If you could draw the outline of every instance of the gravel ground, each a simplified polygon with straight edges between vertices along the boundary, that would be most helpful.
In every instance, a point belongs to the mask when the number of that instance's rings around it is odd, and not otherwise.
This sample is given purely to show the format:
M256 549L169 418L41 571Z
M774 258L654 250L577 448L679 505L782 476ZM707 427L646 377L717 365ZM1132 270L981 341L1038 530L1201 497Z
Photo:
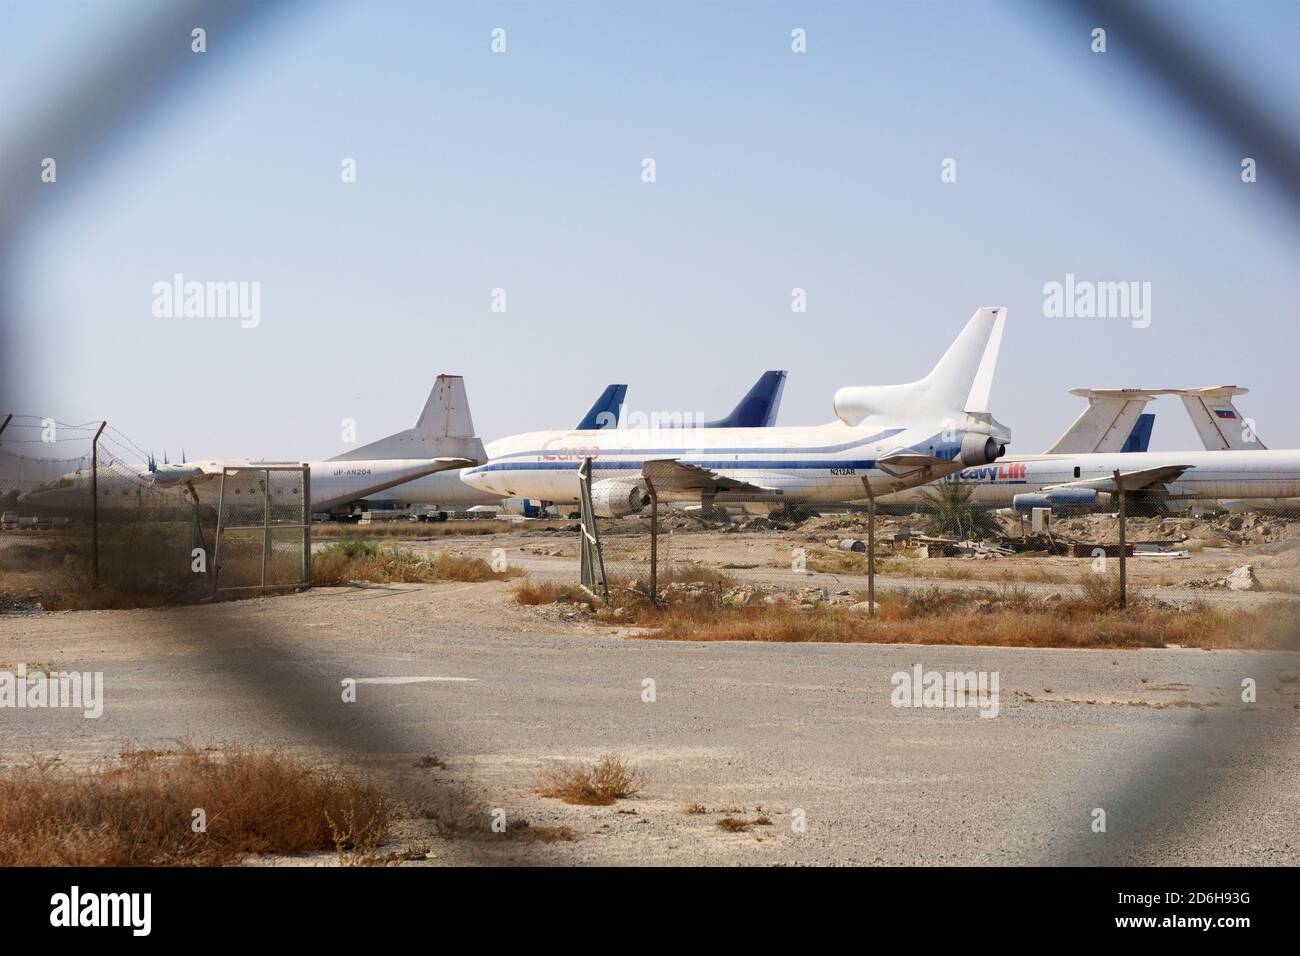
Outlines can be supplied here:
M628 639L626 634L562 619L559 607L522 608L508 601L508 583L348 587L192 608L0 616L0 670L22 663L105 672L105 715L96 721L69 711L0 710L0 753L9 765L34 752L59 754L72 768L127 746L164 746L173 738L282 747L365 768L413 799L440 798L464 785L488 807L531 824L572 827L578 840L554 843L438 838L424 819L404 820L391 846L427 842L430 862L672 864L922 864L1148 862L1167 864L1300 864L1300 764L1295 758L1300 719L1300 658L1295 654L1183 650L1093 651L879 645L692 644ZM611 807L575 807L537 796L530 788L539 770L557 759L590 761L615 752L650 774L644 794ZM975 709L891 707L891 675L919 663L928 669L997 672L1000 684L998 717L984 720ZM341 702L340 681L345 678L469 678L406 683L362 680L354 705ZM724 833L716 824L724 816L771 820L746 832ZM1257 681L1258 703L1240 702L1241 681ZM441 757L447 769L416 769L426 753ZM1091 830L1097 808L1106 811L1106 833ZM645 680L654 680L655 702L643 701ZM330 863L331 856L270 862Z
M1300 602L1300 541L1264 546L1260 548L1209 550L1182 560L1136 557L1127 562L1132 590L1178 607L1203 602L1229 607L1255 608L1277 601ZM794 590L813 587L864 592L868 584L865 575L812 572L795 573L790 570L790 549L809 542L783 534L735 534L709 532L680 535L663 545L664 561L697 561L711 567L726 569L739 580ZM989 560L937 559L915 562L934 574L947 574L953 577L922 576L891 571L877 573L877 587L881 592L932 589L970 591L1008 586L1041 597L1081 593L1074 581L1091 574L1092 559L1019 555ZM423 553L449 551L490 560L496 550L534 578L573 581L578 579L577 543L569 536L518 534L392 541L393 546ZM618 566L636 576L648 575L648 552L643 547L631 548L616 538L606 538L606 563L612 574ZM1221 578L1247 562L1257 569L1266 590L1237 592L1225 589L1188 586L1190 582ZM629 554L636 554L639 563L618 563ZM1117 574L1118 563L1112 558L1108 571ZM1013 580L1018 573L1029 580ZM1048 582L1033 578L1049 575Z

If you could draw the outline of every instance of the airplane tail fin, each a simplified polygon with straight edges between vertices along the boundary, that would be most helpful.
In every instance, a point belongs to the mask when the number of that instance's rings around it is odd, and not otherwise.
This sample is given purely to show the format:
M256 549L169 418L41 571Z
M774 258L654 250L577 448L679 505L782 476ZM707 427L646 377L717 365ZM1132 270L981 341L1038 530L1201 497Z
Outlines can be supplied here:
M1070 394L1088 399L1088 406L1057 440L1046 450L1044 454L1080 454L1114 452L1122 451L1133 432L1146 405L1164 390L1156 389L1121 389L1117 388L1091 389L1070 389Z
M1232 400L1233 396L1247 394L1249 389L1232 386L1213 387L1177 390L1206 449L1211 450L1262 450L1266 447L1255 434L1253 422L1240 414Z
M938 419L960 417L966 412L986 414L1006 313L1005 307L985 307L976 311L933 369L925 378L908 384L885 386L854 386L840 389L835 396L834 405L837 416L847 424L858 425L875 416L896 416L906 413Z
M618 427L620 413L628 386L624 384L610 384L603 392L576 427L576 430L592 430Z
M1121 452L1146 452L1149 448L1155 417L1154 413L1145 413L1138 416L1137 421L1122 448Z
M784 370L769 370L764 373L730 413L724 418L704 423L703 427L719 428L770 427L775 424L787 375Z
M1198 388L1128 388L1072 389L1071 394L1089 399L1089 406L1046 453L1057 454L1120 451L1134 427L1146 403L1158 396L1175 395L1181 398L1206 450L1260 450L1266 447L1255 434L1253 422L1240 414L1232 400L1234 396L1247 394L1249 390L1232 385Z
M391 435L331 459L340 461L359 460L441 458L462 458L479 465L488 459L482 442L475 434L463 376L440 374L414 427Z

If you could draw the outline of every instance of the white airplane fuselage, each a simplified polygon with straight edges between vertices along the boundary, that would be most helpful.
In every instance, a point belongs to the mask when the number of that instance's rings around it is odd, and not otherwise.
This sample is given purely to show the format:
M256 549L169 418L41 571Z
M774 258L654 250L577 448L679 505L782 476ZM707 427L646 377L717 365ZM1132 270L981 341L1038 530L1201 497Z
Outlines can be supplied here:
M434 473L366 496L365 502L392 502L409 505L436 506L453 509L495 505L501 504L504 497L470 485L462 480L467 468L459 468ZM499 442L489 442L485 447L488 459L492 459Z
M579 499L578 467L587 456L593 460L593 482L605 480L639 480L646 461L672 458L728 478L770 489L770 493L720 492L712 497L717 501L841 501L865 497L864 481L869 481L873 495L933 480L960 468L961 431L945 438L945 426L939 422L908 428L866 424L853 427L838 421L821 426L801 427L665 429L617 429L598 431L544 431L517 435L492 443L487 464L462 470L462 478L469 486L498 495L573 504ZM883 467L878 458L906 449L945 460L925 468ZM699 501L700 491L658 490L664 501Z
M487 463L466 469L462 479L472 487L502 496L572 504L581 497L578 469L586 459L592 461L592 505L597 514L619 515L641 510L651 487L661 501L803 503L850 500L890 492L935 480L961 468L995 460L1003 454L1011 434L990 415L988 399L1006 312L1003 307L982 307L974 313L926 377L899 385L847 386L836 391L832 404L838 420L820 426L737 428L636 428L584 431L571 429L530 432L498 440Z
M1069 455L1007 456L993 464L959 470L942 479L972 489L972 504L990 507L1011 507L1017 495L1037 493L1048 487L1111 477L1117 468L1122 473L1179 465L1189 466L1177 479L1159 484L1170 500L1252 499L1285 498L1300 495L1300 450L1220 450L1181 452L1127 452ZM881 498L881 505L923 501L925 489L915 488Z
M214 467L219 477L221 466L243 469L227 478L226 493L232 501L255 497L262 492L260 466L297 464L225 460L170 467L173 477L163 481L144 464L101 468L96 485L100 508L116 512L145 509L168 503L216 506L222 482L210 473ZM447 465L428 459L363 461L309 461L311 510L317 511L364 496L368 493L426 475ZM86 518L91 499L92 476L89 469L81 469L18 497L19 510L51 515ZM300 493L290 482L272 482L272 496L291 497ZM193 472L192 480L184 480L188 472Z

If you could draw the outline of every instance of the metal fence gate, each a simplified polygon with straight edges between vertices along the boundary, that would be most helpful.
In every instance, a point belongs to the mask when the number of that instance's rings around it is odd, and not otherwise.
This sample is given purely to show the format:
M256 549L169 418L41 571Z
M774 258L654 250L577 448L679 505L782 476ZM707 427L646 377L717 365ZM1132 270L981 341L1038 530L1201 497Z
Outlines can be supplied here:
M213 592L238 590L307 587L311 582L310 509L310 468L306 465L259 465L223 468L218 496L217 519L213 563Z
M658 604L660 599L660 587L675 576L665 552L666 540L659 535L660 507L657 494L650 479L643 477L650 500L648 510L618 518L597 516L592 501L592 459L585 458L578 470L580 520L579 527L580 583L589 592L608 601L618 596L634 594ZM668 565L661 575L661 564Z

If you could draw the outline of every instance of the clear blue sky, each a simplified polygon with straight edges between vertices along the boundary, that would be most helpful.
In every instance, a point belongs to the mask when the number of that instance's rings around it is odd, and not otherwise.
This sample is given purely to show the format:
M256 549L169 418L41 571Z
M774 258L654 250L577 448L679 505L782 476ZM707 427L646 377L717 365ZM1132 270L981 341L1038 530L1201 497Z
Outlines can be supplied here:
M8 269L12 310L21 320L20 410L77 422L104 417L143 446L200 456L320 457L340 452L340 419L356 418L361 442L411 425L437 372L464 373L482 437L573 424L608 381L628 381L632 408L723 413L764 368L790 369L781 424L827 422L837 386L905 381L924 374L975 307L1006 304L1011 312L992 407L1014 431L1014 453L1041 451L1080 410L1068 386L1244 384L1253 391L1239 403L1272 447L1300 446L1300 236L1267 183L1241 184L1239 144L1217 142L1126 66L1120 37L1103 56L1090 53L1087 27L1027 3L498 3L303 4L230 50L210 37L209 74L179 90L88 169L67 163ZM0 49L0 143L63 77L153 7L151 2L6 3ZM1300 87L1300 7L1289 1L1157 6L1296 133ZM151 287L178 272L191 279L260 281L262 324L154 318ZM1045 319L1041 288L1071 272L1083 279L1150 281L1153 323L1141 330L1120 319ZM1197 447L1180 403L1160 400L1153 448ZM790 52L791 28L807 29L808 53ZM790 312L791 288L807 289L808 313ZM358 183L340 182L342 158L357 159ZM957 159L957 183L940 183L940 161ZM508 53L490 52L492 28L507 30ZM642 158L656 159L658 182L640 182ZM507 290L507 313L489 310L492 288Z

